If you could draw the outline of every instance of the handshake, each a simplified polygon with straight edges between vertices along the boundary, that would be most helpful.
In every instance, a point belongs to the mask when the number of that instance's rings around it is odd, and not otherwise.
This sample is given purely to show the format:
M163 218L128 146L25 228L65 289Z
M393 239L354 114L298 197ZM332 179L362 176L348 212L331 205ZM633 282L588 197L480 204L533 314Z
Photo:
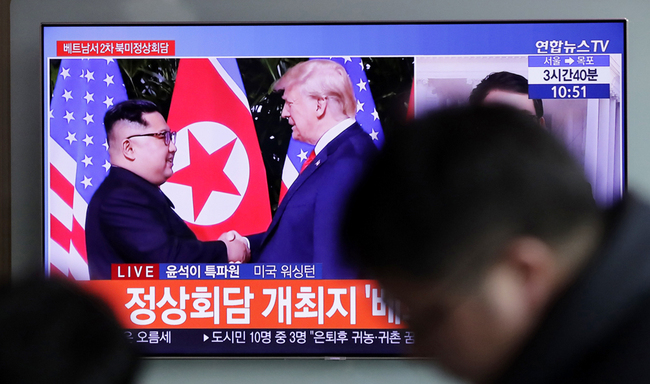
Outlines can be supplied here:
M219 236L218 240L224 242L227 248L228 259L229 263L245 263L250 261L251 254L248 240L237 232L233 230L226 232Z

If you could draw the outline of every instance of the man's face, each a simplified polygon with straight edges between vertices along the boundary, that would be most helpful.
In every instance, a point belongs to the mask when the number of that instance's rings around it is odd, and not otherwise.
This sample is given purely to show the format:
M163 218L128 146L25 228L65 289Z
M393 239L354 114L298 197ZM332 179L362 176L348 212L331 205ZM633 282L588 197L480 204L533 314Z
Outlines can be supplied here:
M140 136L144 134L158 133L170 131L169 127L161 114L157 112L143 114L143 118L147 123L146 129L131 129L129 136L134 135L139 135L129 138L134 149L137 174L145 179L155 185L162 185L173 173L172 169L174 156L177 149L172 140L166 146L164 138L153 136Z
M495 89L489 92L484 99L485 104L502 104L508 105L529 113L533 116L536 116L536 113L533 100L528 98L528 95L520 93Z
M522 340L529 325L522 311L518 306L520 297L515 293L517 281L505 277L498 272L490 272L487 277L476 286L463 289L443 284L417 282L411 279L389 278L380 280L387 290L397 298L408 310L407 324L414 333L416 338L415 351L416 355L430 358L447 370L463 378L481 382L494 377L511 358L512 353Z
M285 102L281 116L287 119L293 130L292 137L293 139L312 144L316 144L318 137L313 137L317 120L317 101L315 98L303 95L298 86L293 86L286 89L283 96Z

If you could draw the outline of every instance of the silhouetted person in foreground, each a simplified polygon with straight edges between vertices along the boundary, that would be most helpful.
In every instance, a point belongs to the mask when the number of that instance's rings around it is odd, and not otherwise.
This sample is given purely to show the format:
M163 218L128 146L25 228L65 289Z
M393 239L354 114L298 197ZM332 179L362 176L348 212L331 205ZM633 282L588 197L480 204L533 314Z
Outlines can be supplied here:
M127 384L132 383L138 366L138 356L134 348L127 340L122 330L109 309L104 303L84 292L73 283L60 280L30 279L0 289L0 382L16 384L24 383L35 384Z
M527 115L507 108L477 106L440 111L403 129L388 142L352 197L342 233L354 259L377 277L386 290L411 310L406 323L415 331L417 353L435 359L442 367L470 381L484 383L634 383L650 381L650 210L647 205L627 195L608 212L597 208L584 173L561 144Z

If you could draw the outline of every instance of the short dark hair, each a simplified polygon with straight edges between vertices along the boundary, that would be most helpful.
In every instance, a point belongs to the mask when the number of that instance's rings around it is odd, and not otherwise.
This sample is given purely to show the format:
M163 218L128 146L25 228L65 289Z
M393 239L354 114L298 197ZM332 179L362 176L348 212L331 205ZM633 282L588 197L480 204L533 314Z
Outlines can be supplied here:
M107 305L72 282L59 279L32 278L0 286L0 369L3 382L36 384L43 383L87 383L128 384L134 382L139 365L139 357L135 346L129 342L118 322Z
M150 101L142 99L134 99L120 102L109 109L104 116L104 127L108 138L115 123L122 120L141 124L146 127L147 123L141 116L145 113L150 113L155 112L162 113L159 107L154 103Z
M498 251L508 240L521 235L534 236L552 246L561 245L570 240L574 229L600 222L600 210L596 205L583 171L561 143L523 113L507 106L466 106L436 112L401 129L388 141L351 196L342 230L343 241L350 253L349 258L371 273L386 277L398 271L408 276L439 280L462 269L465 277L477 276L493 263Z
M494 90L498 90L514 92L528 95L529 91L529 87L528 80L524 77L520 75L505 71L492 73L485 77L472 91L469 98L469 104L476 105L482 104L487 95ZM539 120L544 114L542 99L532 99L534 106L536 115Z

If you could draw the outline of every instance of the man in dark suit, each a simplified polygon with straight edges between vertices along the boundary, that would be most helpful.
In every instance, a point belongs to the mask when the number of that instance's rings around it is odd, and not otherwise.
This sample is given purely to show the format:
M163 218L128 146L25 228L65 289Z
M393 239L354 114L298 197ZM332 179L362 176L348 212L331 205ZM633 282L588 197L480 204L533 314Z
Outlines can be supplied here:
M175 137L155 104L144 100L128 100L114 106L106 114L104 120L111 166L109 173L92 197L88 207L86 219L86 242L90 279L111 279L111 264L126 263L160 263L241 262L248 260L249 252L246 244L225 234L217 241L200 242L191 230L173 210L173 205L159 188L173 173L173 160L176 152Z
M440 111L393 135L350 199L349 210L343 231L345 243L350 246L350 257L366 267L392 296L408 308L407 324L415 332L417 352L467 380L478 383L643 383L650 377L650 207L628 195L607 211L597 206L583 171L565 147L527 115L510 108L474 107Z
M341 248L338 234L341 214L347 196L369 160L376 153L376 148L368 134L364 132L354 118L356 111L356 103L351 82L345 70L341 65L329 60L308 60L293 67L277 82L276 89L283 90L285 103L282 114L292 126L294 139L315 145L314 151L304 163L302 172L290 187L277 210L267 232L249 237L253 262L280 263L322 263L323 278L352 278L357 276L356 271L350 268L341 258Z

